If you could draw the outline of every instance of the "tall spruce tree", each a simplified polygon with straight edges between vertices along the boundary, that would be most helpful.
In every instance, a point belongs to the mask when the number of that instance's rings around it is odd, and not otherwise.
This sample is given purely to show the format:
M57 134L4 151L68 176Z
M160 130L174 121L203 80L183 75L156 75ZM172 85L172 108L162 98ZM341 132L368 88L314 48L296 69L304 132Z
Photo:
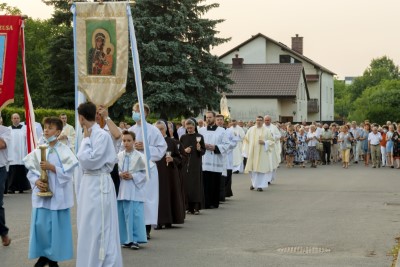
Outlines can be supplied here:
M49 43L49 61L50 67L49 72L49 78L48 107L55 108L63 108L74 109L74 68L73 45L72 15L69 10L70 6L66 0L42 0L45 4L54 6L55 11L50 21L53 27L57 29Z
M232 82L227 76L230 70L215 56L210 53L211 48L230 40L216 37L217 32L215 26L224 20L212 20L201 17L211 9L220 6L216 4L206 5L203 0L137 0L132 10L136 33L142 73L144 96L145 100L161 117L168 118L179 116L197 115L204 108L217 108L220 97L220 92L227 91L227 85Z

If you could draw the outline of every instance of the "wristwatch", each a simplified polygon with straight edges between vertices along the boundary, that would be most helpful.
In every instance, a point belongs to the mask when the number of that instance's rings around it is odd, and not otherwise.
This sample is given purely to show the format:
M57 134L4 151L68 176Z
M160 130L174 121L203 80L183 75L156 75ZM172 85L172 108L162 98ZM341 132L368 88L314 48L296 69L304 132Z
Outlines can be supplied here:
M109 119L110 121L110 117L107 117L105 120L106 123Z

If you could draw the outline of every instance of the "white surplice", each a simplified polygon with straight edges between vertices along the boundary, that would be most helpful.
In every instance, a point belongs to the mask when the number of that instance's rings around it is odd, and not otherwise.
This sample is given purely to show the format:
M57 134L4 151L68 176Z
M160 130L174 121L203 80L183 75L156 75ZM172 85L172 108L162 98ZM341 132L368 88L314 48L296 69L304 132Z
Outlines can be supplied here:
M227 170L233 170L233 152L234 150L237 146L238 141L240 140L238 136L234 134L234 133L231 128L227 128L229 129L226 129L226 136L229 143L226 153L223 154L224 158L224 165L225 163L223 174L222 172L222 176L227 176Z
M273 148L275 144L275 142L271 132L269 129L263 126L259 127L255 126L249 129L244 139L244 149L243 154L247 159L247 161L245 169L245 173L250 173L252 181L253 188L264 188L268 187L268 182L271 181L275 165L275 157ZM259 144L259 140L263 140L265 144Z
M233 172L237 171L242 172L243 172L243 166L242 147L242 143L245 136L245 132L242 127L238 126L235 127L231 126L230 128L233 132L236 137L238 137L238 139L236 147L234 148L232 154L233 152Z
M103 267L107 266L118 267L123 266L120 245L117 204L114 185L112 180L110 174L117 160L114 146L110 135L102 129L98 124L94 124L91 128L91 136L83 139L77 155L83 174L80 180L80 185L77 194L77 224L78 234L76 267Z
M207 144L216 145L220 153L218 154L212 151L207 150L203 156L202 165L202 170L207 171L221 173L224 171L224 155L228 151L230 144L226 134L225 129L221 127L217 127L212 129L209 125L208 127L201 128L199 132L204 138L204 143Z
M55 173L51 171L47 171L49 188L53 195L51 198L37 196L37 194L40 190L35 186L35 182L40 178L41 170L40 166L41 156L41 150L38 148L33 151L24 158L25 167L29 170L27 176L30 182L32 189L32 208L45 208L51 210L61 210L73 207L73 187L72 178L75 168L78 164L78 161L76 157L70 149L70 148L60 142L57 142L54 147L47 147L46 154L47 161L54 165L56 169Z
M144 190L144 186L147 181L146 177L145 164L145 159L143 154L135 150L130 153L123 151L118 154L118 163L119 173L127 171L132 174L133 178L129 180L121 179L120 180L119 194L118 195L117 200L126 200L131 201L146 202L146 196ZM150 165L153 165L152 161Z
M269 126L268 126L264 124L265 127L270 130L274 139L275 143L274 147L272 148L274 152L273 154L275 155L275 160L274 162L276 163L274 169L272 176L272 181L276 179L276 177L277 169L281 161L281 156L282 148L280 140L282 135L281 134L281 133L277 126L271 123Z
M10 165L24 165L23 158L27 155L26 134L26 126L24 125L19 129L13 129L10 125L11 133L11 141L8 147L8 156L10 161Z
M150 168L150 175L149 180L144 187L144 191L146 195L146 199L144 204L145 218L145 225L157 225L158 219L159 190L159 186L158 173L157 167L155 166ZM165 154L167 150L167 144L159 129L153 125L147 123L147 137L149 144L150 155L150 159L153 163L160 160ZM142 131L141 125L135 125L128 129L136 134L136 141L143 142Z

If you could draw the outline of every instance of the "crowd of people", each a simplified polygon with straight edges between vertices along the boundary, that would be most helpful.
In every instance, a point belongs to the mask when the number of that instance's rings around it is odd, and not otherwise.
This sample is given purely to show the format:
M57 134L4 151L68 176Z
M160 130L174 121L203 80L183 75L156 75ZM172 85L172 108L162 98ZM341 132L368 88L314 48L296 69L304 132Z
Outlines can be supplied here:
M312 168L342 161L343 168L348 168L351 159L355 165L360 161L364 161L365 166L400 168L400 127L393 123L378 125L365 121L359 125L355 122L342 125L315 123L310 124L273 123L269 115L245 123L240 120L226 121L223 115L208 110L204 119L187 118L177 124L164 120L159 120L153 124L142 122L139 105L135 104L132 110L132 118L135 122L134 127L122 122L117 125L109 118L107 108L88 102L80 105L78 109L79 122L83 130L83 136L75 153L75 128L68 124L66 114L43 119L43 127L37 123L36 131L40 137L40 147L27 155L26 148L26 130L18 114L13 114L11 127L0 126L0 233L4 247L11 244L6 224L3 203L3 194L14 194L32 190L32 213L29 249L29 259L38 259L34 266L58 266L58 262L71 259L73 254L71 215L70 210L74 204L74 190L77 207L77 228L78 232L76 266L122 266L121 247L137 250L151 239L151 229L160 230L184 223L186 216L199 215L202 209L215 209L228 198L233 196L232 187L232 175L238 173L248 173L251 181L250 190L262 192L274 181L280 164L285 161L287 169L298 166L304 169L309 161ZM144 144L142 123L146 123L148 145ZM150 107L143 105L145 118L150 114ZM43 160L43 144L48 152Z
M307 161L311 163L311 167L315 168L319 165L328 165L332 163L342 162L342 168L348 168L351 160L355 165L363 160L365 166L372 166L372 168L388 167L400 169L400 138L399 140L400 129L397 124L389 121L383 125L371 123L367 120L359 124L355 121L340 125L336 123L327 124L317 123L312 123L310 126L305 123L292 125L291 123L284 123L279 125L282 136L282 159L286 159L286 166L290 168L297 164L305 169Z

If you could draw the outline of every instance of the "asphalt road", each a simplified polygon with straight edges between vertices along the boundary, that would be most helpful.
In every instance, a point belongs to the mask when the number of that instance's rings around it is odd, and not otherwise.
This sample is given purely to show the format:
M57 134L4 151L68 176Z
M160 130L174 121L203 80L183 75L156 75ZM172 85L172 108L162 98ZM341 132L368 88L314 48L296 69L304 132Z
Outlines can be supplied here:
M153 231L151 240L138 251L123 249L124 266L174 266L178 267L213 266L264 266L351 267L389 267L392 259L387 254L394 244L394 237L400 233L400 170L386 168L374 169L359 165L352 165L346 170L339 165L320 166L316 169L306 168L286 169L283 165L278 172L278 180L264 192L249 191L249 176L242 174L234 174L233 183L234 196L221 205L219 209L202 211L200 215L188 215L185 224L166 230ZM29 193L5 196L5 204L7 223L10 228L10 235L13 240L10 247L0 247L0 266L33 266L35 261L27 259L31 205ZM60 266L75 266L75 260L60 263ZM73 222L75 231L76 218L74 209ZM76 231L74 238L76 243Z

